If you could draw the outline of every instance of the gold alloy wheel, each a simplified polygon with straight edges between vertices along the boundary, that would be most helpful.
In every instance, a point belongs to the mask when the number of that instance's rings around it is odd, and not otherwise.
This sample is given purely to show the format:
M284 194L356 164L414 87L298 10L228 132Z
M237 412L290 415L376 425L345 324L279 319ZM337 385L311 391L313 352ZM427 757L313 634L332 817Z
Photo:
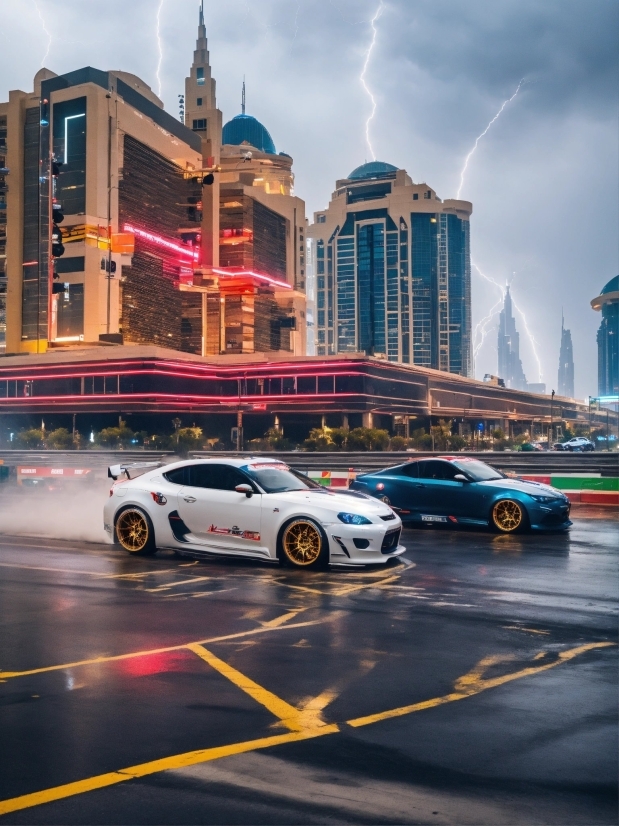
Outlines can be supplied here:
M322 547L322 537L320 531L312 522L301 519L293 521L285 530L282 539L282 546L287 559L296 566L308 566L316 563L321 553Z
M116 534L119 542L125 549L131 553L138 553L144 549L149 541L150 533L148 522L144 514L137 510L132 509L123 511L118 518L116 525Z
M496 527L501 531L507 533L516 531L522 525L524 516L522 506L513 500L503 500L496 503L493 509L492 514L493 521Z

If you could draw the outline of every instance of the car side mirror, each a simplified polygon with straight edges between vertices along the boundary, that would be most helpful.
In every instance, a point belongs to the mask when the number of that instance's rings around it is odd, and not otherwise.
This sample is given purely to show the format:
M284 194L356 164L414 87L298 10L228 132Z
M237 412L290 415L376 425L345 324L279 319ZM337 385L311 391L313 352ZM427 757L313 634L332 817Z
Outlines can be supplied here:
M469 482L469 479L463 474L456 474L453 478L454 481L463 482Z
M254 492L252 486L246 483L243 483L236 486L235 489L236 492L245 494L247 498L251 498Z

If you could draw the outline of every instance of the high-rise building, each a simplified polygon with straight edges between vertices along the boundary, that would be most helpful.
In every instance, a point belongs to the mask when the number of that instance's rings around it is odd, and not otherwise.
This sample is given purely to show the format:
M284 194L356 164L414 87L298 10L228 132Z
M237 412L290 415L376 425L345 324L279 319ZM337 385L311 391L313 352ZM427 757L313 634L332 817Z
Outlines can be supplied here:
M472 207L471 202L451 199L442 202L426 183L415 184L406 171L389 164L375 161L356 168L347 178L337 181L328 209L316 213L308 234L311 239L314 272L316 355L358 352L382 356L390 361L414 364L471 376L471 306L469 224Z
M6 351L11 352L44 352L47 348L89 343L104 346L126 343L155 344L200 355L281 351L298 355L305 354L304 259L297 249L304 238L305 220L304 203L291 194L291 157L280 157L290 183L288 192L262 185L261 164L276 166L269 153L252 161L256 180L242 179L250 170L228 151L220 167L222 127L210 65L203 10L200 6L196 47L185 89L183 123L164 111L163 103L139 77L120 71L105 72L89 67L59 76L44 68L35 76L32 93L13 91L0 108L0 335L2 339L6 301ZM249 253L220 264L220 250L229 251L228 207L233 199L242 205L243 220L233 243L245 244ZM237 186L236 195L220 191L220 183ZM224 229L220 230L220 209L224 214Z
M148 85L133 75L121 71L105 72L88 67L59 76L44 68L35 75L32 93L12 90L0 113L6 120L6 164L10 186L6 195L7 352L43 352L48 348L81 343L153 343L181 349L183 319L187 307L179 288L197 260L200 219L186 208L191 199L200 199L200 187L186 175L202 166L200 138L168 113Z
M574 398L574 372L573 349L571 331L564 328L564 320L562 315L562 326L557 389L558 395L569 398Z
M619 276L615 276L605 286L599 295L591 301L592 308L597 311L601 311L602 319L597 335L598 353L598 393L600 397L619 396Z
M498 375L504 380L507 387L520 390L527 390L528 386L519 353L519 335L517 331L512 309L512 302L509 287L507 287L504 300L504 306L499 317L498 346Z

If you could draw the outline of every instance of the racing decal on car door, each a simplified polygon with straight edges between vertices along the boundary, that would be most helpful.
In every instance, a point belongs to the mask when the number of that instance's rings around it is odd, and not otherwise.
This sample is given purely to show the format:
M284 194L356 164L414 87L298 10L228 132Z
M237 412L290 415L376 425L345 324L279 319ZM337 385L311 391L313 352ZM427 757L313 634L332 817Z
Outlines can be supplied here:
M253 531L242 530L235 526L231 528L224 528L211 524L207 532L209 533L221 535L230 535L254 541L260 541L260 533Z

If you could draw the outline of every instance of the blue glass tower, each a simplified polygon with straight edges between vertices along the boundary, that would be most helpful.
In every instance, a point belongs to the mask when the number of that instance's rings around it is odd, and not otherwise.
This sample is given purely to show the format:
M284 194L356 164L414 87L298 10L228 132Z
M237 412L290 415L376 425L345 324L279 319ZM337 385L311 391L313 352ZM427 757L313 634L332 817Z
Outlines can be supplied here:
M591 304L594 309L602 312L602 320L597 334L598 354L598 395L602 397L619 396L619 274L607 283L599 296L592 300Z
M397 362L415 364L468 376L471 372L471 333L469 223L472 205L463 201L441 201L426 184L414 184L405 171L389 164L375 161L358 167L345 179L338 181L329 209L318 213L308 234L314 241L316 320L316 355L328 355L347 352L361 352Z

